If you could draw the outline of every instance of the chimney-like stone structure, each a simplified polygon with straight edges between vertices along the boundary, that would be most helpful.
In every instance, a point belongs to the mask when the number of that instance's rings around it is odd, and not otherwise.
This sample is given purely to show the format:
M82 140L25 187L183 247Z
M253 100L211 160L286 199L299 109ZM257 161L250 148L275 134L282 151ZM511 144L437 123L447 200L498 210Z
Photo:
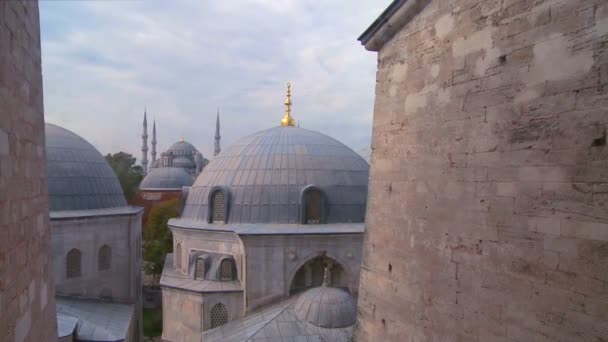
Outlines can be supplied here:
M608 121L608 2L597 0L508 1L504 0L396 0L360 38L367 49L379 52L373 128L373 148L358 306L356 341L608 341L608 150L606 132Z
M50 240L49 212L46 167L45 138L38 1L0 1L0 337L1 341L57 341L57 326Z

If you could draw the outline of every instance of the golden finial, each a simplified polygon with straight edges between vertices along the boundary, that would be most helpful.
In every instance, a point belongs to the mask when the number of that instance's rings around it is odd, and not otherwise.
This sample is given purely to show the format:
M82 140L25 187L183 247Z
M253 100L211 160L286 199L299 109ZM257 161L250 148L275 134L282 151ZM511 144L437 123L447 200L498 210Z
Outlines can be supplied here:
M286 107L285 110L285 114L281 121L281 126L295 126L295 121L291 116L291 104L292 106L291 98L291 86L289 82L287 82L287 95L286 99L284 103Z
M182 135L180 139L180 142L183 143L185 141L183 135Z

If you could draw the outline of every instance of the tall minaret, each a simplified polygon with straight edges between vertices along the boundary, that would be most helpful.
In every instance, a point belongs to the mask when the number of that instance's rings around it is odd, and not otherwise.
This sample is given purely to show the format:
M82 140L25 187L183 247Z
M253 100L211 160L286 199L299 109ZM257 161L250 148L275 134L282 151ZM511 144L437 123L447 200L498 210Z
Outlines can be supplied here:
M220 142L221 137L220 134L220 127L219 112L219 108L218 108L216 120L216 130L215 135L214 152L214 156L217 156L220 152L221 151Z
M142 152L142 159L141 164L143 169L144 175L146 175L148 170L147 168L148 162L147 154L148 150L147 141L148 136L147 131L147 120L146 109L144 112L143 128L142 141L143 139Z
M153 134L151 144L152 144L151 153L152 160L151 163L151 167L154 167L156 160L156 146L157 142L156 137L156 130L155 121L154 119L153 126Z

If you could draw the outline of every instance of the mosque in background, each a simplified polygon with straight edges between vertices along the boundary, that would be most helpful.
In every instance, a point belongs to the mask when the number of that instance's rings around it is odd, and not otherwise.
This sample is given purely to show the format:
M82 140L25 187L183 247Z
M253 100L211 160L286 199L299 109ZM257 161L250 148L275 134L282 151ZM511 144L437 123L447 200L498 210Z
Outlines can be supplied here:
M173 235L174 253L167 256L160 283L163 300L163 340L172 341L291 341L298 340L347 341L351 338L356 317L356 298L358 288L369 172L369 164L344 144L326 135L297 127L291 115L291 92L288 84L285 115L280 125L245 137L220 153L205 167L189 190L181 217L168 222Z
M142 334L141 289L141 242L142 208L128 205L115 173L100 153L88 142L72 132L48 122L45 126L53 273L56 293L56 305L59 341L140 341Z
M182 198L182 188L191 186L195 179L209 162L193 145L183 139L171 145L167 151L161 153L160 158L157 159L156 147L157 143L155 121L152 129L151 154L152 160L148 169L148 144L147 115L144 111L142 142L142 155L141 164L146 175L139 186L139 190L132 202L133 204L144 207L144 224L146 223L149 210L156 204L167 200L178 199ZM214 156L221 152L220 141L220 119L218 110L216 121L216 126L214 148Z

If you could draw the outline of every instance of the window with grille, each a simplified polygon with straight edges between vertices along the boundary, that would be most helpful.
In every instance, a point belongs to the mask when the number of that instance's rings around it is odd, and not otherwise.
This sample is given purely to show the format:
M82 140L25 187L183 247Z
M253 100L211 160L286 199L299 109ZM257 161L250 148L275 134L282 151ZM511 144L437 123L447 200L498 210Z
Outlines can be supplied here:
M180 243L178 243L175 250L176 268L181 269L182 265L182 248Z
M306 192L305 198L306 208L305 214L306 214L305 222L308 224L317 224L321 223L322 193L318 190L313 189Z
M112 291L111 289L106 287L107 288L103 288L100 292L100 298L103 300L108 300L108 301L112 300Z
M218 190L213 193L211 200L211 223L225 223L225 194L221 191Z
M77 249L72 249L67 253L66 260L66 277L68 278L81 277L81 252Z
M227 281L234 280L235 278L235 268L236 268L233 260L231 259L225 259L221 261L219 271L220 275L219 277L221 281Z
M195 269L195 279L204 280L205 278L205 260L202 258L200 258L196 260Z
M108 270L111 268L111 249L108 245L104 245L99 249L98 256L98 269L99 271Z
M326 263L322 260L324 259L315 259L311 264L311 286L314 287L321 286L323 282L324 278Z
M211 319L210 321L211 329L218 327L227 323L228 323L229 319L228 311L226 307L221 303L217 303L219 304L214 305L211 310Z

